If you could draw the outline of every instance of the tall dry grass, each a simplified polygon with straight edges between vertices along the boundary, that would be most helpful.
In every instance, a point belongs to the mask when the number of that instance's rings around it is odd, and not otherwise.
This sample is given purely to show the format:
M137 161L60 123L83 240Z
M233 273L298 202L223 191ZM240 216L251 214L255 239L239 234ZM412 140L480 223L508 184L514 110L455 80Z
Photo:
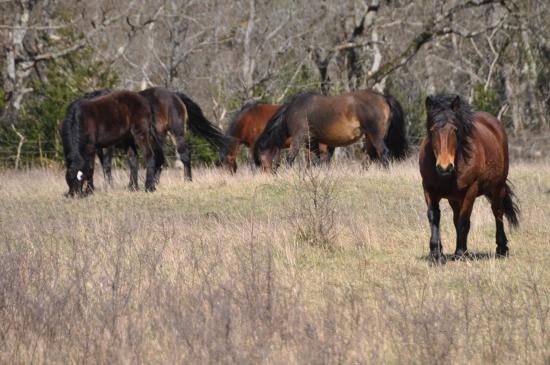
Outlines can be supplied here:
M432 266L427 260L429 231L416 163L412 159L385 171L373 165L368 171L353 163L338 164L331 169L304 173L296 169L284 170L276 176L255 175L243 169L235 177L210 169L196 170L194 183L184 183L181 171L166 171L155 194L125 192L126 172L117 171L113 189L107 189L100 178L95 196L77 201L61 197L66 189L62 171L42 170L0 173L0 363L196 363L285 364L378 363L458 364L513 363L541 364L550 362L550 273L548 269L550 260L550 164L546 162L513 164L510 174L523 211L521 229L509 233L511 252L510 259L494 260L494 223L489 206L482 198L476 202L469 245L479 259ZM446 253L454 251L454 230L447 205L442 210L443 245ZM331 214L313 216L312 206L328 210ZM325 232L322 223L333 225Z

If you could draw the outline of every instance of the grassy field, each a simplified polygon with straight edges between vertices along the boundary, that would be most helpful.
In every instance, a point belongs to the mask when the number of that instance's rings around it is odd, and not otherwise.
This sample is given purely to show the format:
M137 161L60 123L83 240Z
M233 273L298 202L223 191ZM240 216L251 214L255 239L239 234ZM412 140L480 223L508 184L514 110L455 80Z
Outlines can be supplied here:
M495 229L490 207L484 199L478 199L473 215L469 246L477 258L434 267L427 259L429 231L416 161L412 159L384 171L373 165L368 171L353 163L339 164L329 169L287 170L276 176L254 175L242 169L233 177L217 170L195 170L193 183L184 183L182 171L165 171L156 194L126 192L127 171L116 171L114 188L107 189L99 175L94 196L76 201L61 196L67 190L61 170L6 171L0 174L0 363L146 363L331 364L335 363L478 364L549 364L550 358L550 162L516 163L511 166L511 178L522 209L521 229L511 232L505 225L510 241L510 258L494 260ZM441 211L444 253L453 253L455 242L450 209L445 202Z

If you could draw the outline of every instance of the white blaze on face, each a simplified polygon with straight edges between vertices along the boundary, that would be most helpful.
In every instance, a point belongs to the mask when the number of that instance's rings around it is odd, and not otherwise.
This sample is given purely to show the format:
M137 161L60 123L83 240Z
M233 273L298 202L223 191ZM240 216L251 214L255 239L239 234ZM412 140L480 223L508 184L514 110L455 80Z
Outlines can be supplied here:
M83 173L82 171L78 171L77 176L77 180L82 181L83 177Z

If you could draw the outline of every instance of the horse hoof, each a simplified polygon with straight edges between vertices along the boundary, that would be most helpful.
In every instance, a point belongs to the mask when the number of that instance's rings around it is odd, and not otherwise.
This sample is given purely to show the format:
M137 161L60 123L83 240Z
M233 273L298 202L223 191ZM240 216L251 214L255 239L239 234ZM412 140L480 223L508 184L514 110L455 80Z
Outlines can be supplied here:
M470 258L471 256L469 252L464 250L457 250L453 256L453 260L457 261L460 260Z
M508 251L509 251L508 247L504 246L505 247L497 247L496 252L496 257L499 258L504 258L508 257Z
M446 263L446 259L445 256L438 252L439 253L430 253L430 261L434 264L438 265L442 265Z

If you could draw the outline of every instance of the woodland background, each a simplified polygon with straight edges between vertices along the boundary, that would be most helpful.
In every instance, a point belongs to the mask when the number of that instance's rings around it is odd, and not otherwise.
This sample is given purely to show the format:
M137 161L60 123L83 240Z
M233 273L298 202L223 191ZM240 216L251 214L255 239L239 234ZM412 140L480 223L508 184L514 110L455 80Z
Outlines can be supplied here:
M243 103L252 99L277 103L296 92L309 89L335 94L359 88L371 87L394 94L404 106L411 143L416 145L423 134L425 95L437 92L455 92L467 97L476 107L499 115L511 134L511 153L527 158L547 156L546 148L550 143L550 2L543 0L396 1L392 0L301 1L283 0L155 0L151 1L129 0L116 1L0 0L0 167L48 165L61 161L62 154L57 129L69 102L90 90L104 87L138 90L151 86L163 86L185 92L200 104L211 121L225 128L231 116ZM217 156L201 139L192 136L195 163L211 162Z

